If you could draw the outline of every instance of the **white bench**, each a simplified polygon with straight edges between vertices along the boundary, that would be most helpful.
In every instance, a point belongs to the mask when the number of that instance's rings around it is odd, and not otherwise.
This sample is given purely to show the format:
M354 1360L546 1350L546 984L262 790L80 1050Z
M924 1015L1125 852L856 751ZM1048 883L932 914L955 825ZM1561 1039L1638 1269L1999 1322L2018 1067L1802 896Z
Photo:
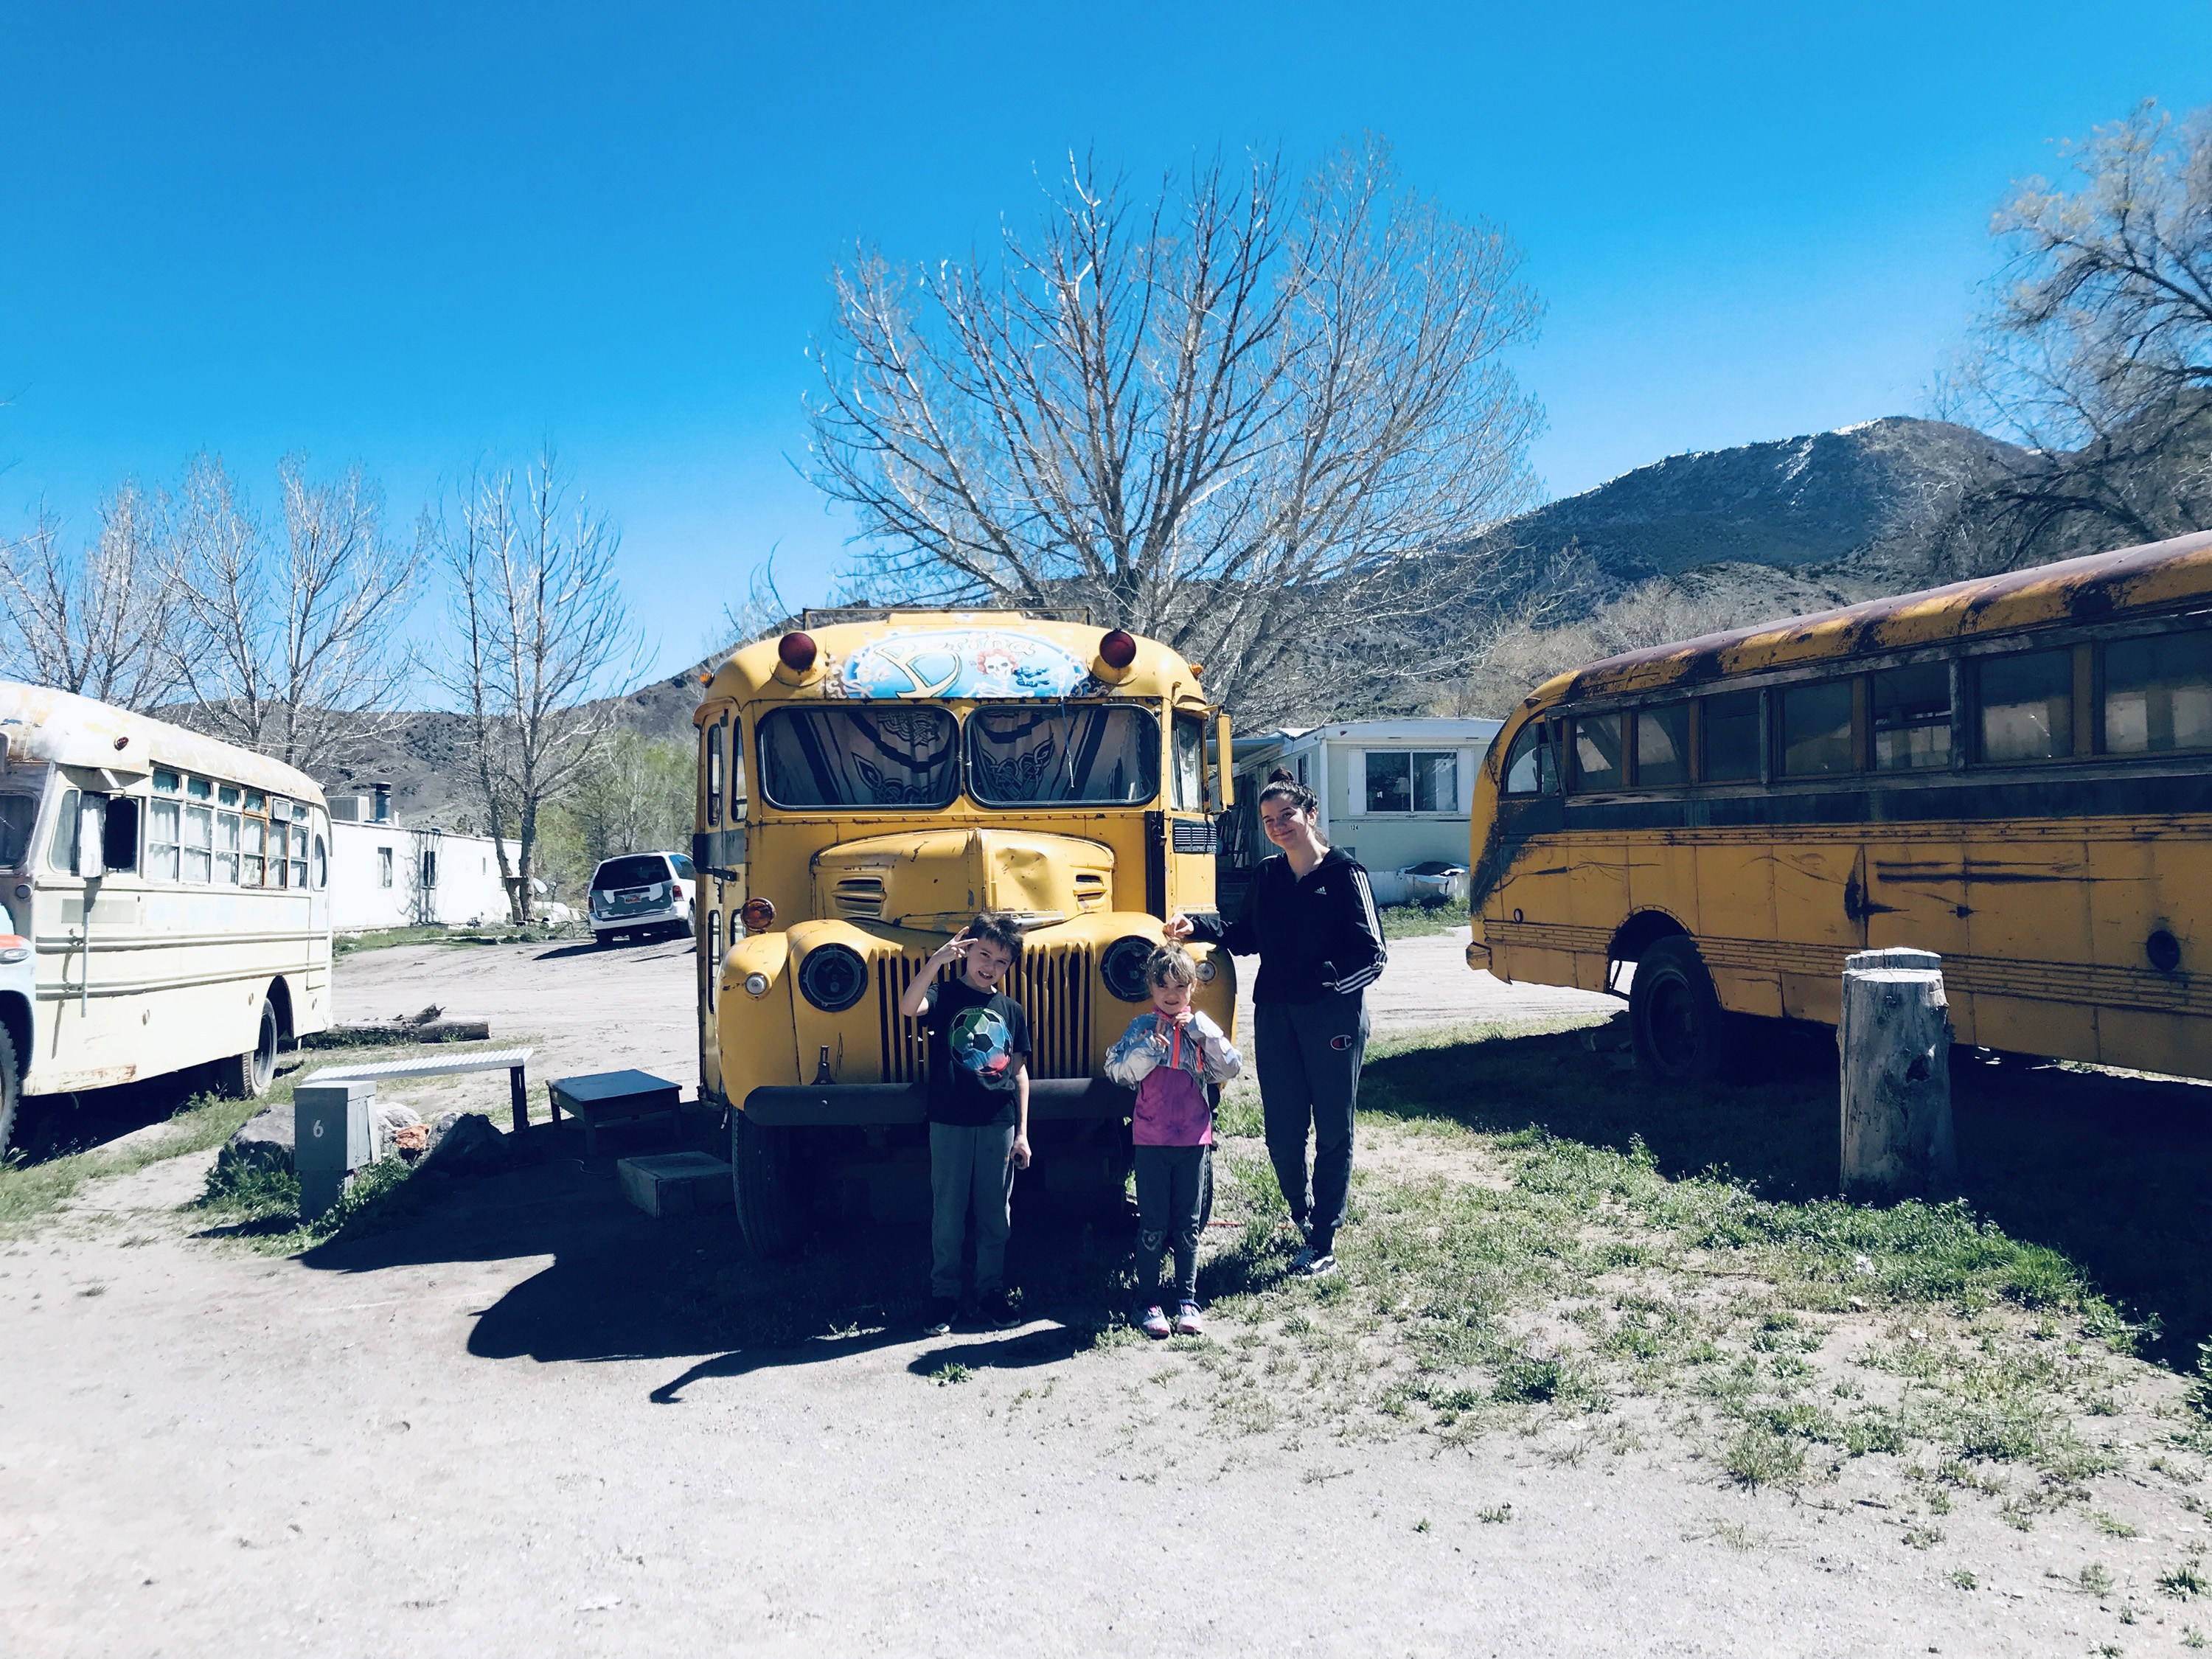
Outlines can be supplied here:
M301 1080L307 1085L356 1081L380 1082L393 1079L503 1070L509 1073L514 1129L519 1133L527 1127L526 1065L535 1050L528 1047L471 1053L451 1057L431 1057L325 1068Z

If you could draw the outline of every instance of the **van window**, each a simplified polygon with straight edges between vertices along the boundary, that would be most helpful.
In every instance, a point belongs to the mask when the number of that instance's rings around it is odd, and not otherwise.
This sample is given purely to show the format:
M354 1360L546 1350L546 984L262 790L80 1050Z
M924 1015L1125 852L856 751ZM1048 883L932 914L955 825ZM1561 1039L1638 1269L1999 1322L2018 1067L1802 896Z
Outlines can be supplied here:
M2069 648L1986 658L1977 662L1980 726L1980 760L2001 764L2071 757L2073 654Z
M2196 631L2151 638L2110 642L2105 648L2104 741L2106 752L2117 754L2158 753L2212 747L2212 632Z
M1689 782L1689 732L1691 705L1686 702L1638 711L1636 715L1636 780L1638 787L1664 787Z
M1573 787L1578 791L1596 791L1619 788L1622 782L1621 714L1577 717L1572 724Z
M670 880L668 862L659 854L634 854L607 860L597 868L591 886L602 891L657 885Z
M1851 740L1851 686L1848 680L1786 688L1781 692L1782 771L1785 776L1823 775L1854 771Z
M697 880L696 868L690 858L681 853L670 855L679 879L688 882Z
M958 790L957 726L949 712L932 707L894 707L883 709L783 708L772 711L760 721L757 738L763 793L770 804L787 808L878 807L932 810L949 805Z
M1533 720L1516 734L1504 765L1503 793L1510 796L1558 793L1559 785L1555 752L1547 740L1545 722Z
M1872 674L1869 707L1874 769L1887 771L1948 767L1950 760L1951 705L1949 665L1939 662Z

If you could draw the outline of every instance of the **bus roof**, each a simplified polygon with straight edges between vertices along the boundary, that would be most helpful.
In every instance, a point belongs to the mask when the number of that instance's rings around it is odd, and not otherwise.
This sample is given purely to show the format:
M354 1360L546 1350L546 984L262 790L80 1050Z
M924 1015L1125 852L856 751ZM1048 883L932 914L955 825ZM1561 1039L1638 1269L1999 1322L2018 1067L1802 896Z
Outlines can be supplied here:
M1170 696L1180 702L1204 703L1199 669L1160 642L1136 635L1136 655L1127 670L1114 671L1099 655L1101 642L1112 629L1090 623L1041 617L1015 611L897 611L878 620L830 623L811 631L818 650L814 665L802 676L781 665L776 639L757 641L737 651L711 675L705 700L996 700Z
M323 805L324 792L307 775L265 756L159 720L52 688L0 679L0 738L5 738L10 764L27 760L136 775L148 775L156 765L174 767L289 798Z
M2176 538L1621 653L1556 677L1529 695L1522 707L1536 708L1585 696L1632 692L1882 651L2179 606L2212 596L2212 532Z

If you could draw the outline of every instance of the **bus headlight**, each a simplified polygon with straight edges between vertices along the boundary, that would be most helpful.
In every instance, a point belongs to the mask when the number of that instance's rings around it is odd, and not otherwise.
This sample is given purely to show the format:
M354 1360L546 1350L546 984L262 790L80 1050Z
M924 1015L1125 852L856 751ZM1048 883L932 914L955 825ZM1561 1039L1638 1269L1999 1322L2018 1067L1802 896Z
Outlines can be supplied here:
M808 953L798 973L799 989L811 1005L826 1012L840 1012L857 1004L865 994L866 983L866 965L858 953L845 945L834 943L819 945Z
M766 975L757 971L748 975L743 981L743 988L748 994L757 999L765 995L769 987L769 981Z
M1107 948L1100 961L1100 974L1109 993L1124 1002L1142 1002L1149 1000L1150 992L1146 975L1146 965L1156 946L1146 939L1128 935Z

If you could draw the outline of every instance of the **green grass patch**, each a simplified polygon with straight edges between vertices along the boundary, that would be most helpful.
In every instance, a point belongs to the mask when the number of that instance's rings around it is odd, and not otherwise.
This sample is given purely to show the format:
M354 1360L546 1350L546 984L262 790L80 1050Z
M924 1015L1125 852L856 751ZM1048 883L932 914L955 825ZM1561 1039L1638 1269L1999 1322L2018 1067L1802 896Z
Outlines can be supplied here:
M1378 911L1386 940L1431 936L1471 926L1471 910L1466 903L1446 903L1430 906L1403 904L1381 907Z
M113 1152L97 1148L31 1163L11 1152L0 1164L0 1238L21 1237L33 1231L90 1180L137 1172L157 1162L203 1151L222 1143L270 1099L289 1097L289 1081L274 1087L266 1100L235 1101L209 1093L185 1099L167 1121L165 1133Z

